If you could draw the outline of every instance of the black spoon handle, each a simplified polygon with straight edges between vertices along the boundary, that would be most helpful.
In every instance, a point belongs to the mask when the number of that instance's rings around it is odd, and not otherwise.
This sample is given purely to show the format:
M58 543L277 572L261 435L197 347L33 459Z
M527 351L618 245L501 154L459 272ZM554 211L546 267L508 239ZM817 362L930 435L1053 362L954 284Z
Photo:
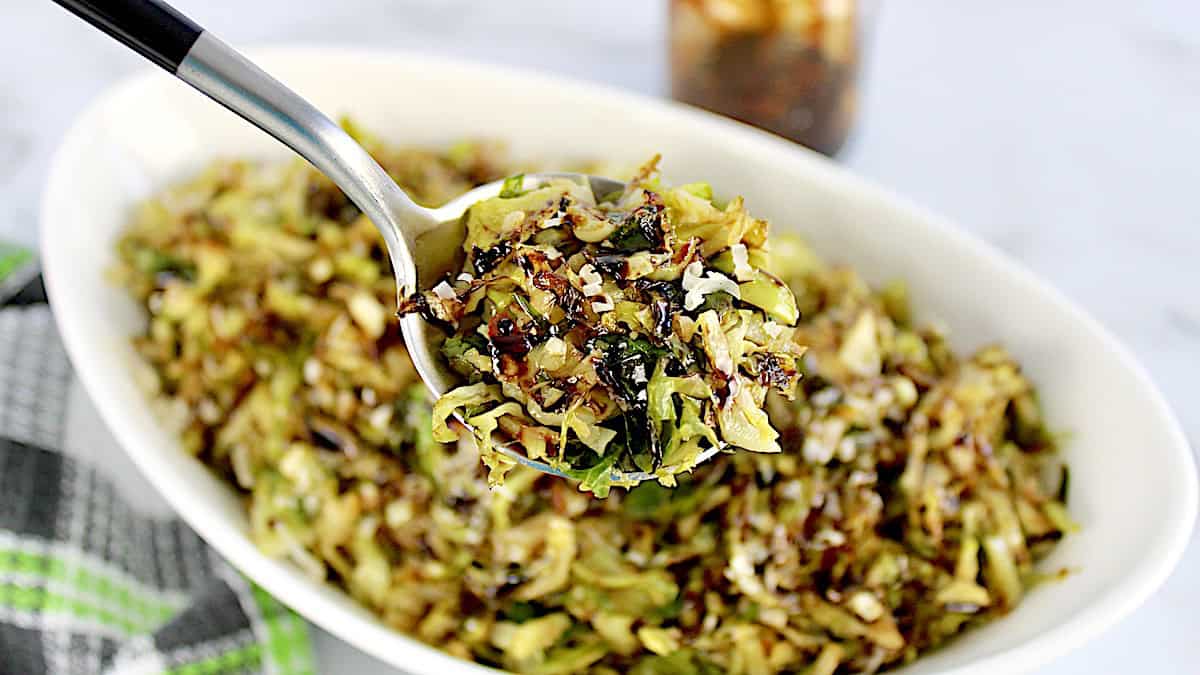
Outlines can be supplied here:
M285 144L333 180L382 232L403 295L416 291L416 267L411 252L415 240L411 227L430 224L430 212L414 203L375 160L329 117L243 56L161 0L53 0L59 4Z
M170 72L175 72L203 31L199 26L170 6L157 0L53 0L58 4L123 43L151 61Z

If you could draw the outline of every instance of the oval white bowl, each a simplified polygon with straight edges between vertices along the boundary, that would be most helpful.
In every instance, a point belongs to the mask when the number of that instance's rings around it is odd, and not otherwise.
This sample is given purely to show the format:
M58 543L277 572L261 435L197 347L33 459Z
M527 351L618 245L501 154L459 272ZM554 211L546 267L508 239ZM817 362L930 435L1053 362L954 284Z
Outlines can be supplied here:
M902 673L983 675L1024 672L1092 639L1141 604L1177 564L1194 524L1197 486L1193 459L1180 427L1158 391L1126 350L1075 305L987 245L941 219L788 142L689 108L600 86L487 66L396 53L324 48L286 48L255 51L259 63L331 114L348 113L384 138L402 144L443 144L466 136L505 138L516 157L599 158L635 163L661 151L665 173L674 181L710 180L724 194L745 194L750 209L781 230L800 231L827 258L853 264L875 282L898 277L908 282L919 317L943 321L961 350L997 340L1012 349L1039 387L1053 427L1072 432L1064 451L1073 471L1069 507L1084 529L1064 541L1043 565L1078 570L1065 581L1036 588L1015 612L906 667ZM236 567L315 624L411 674L495 672L458 660L387 627L337 588L313 582L292 565L261 555L249 538L247 519L233 491L180 449L177 439L157 422L132 376L135 356L128 339L145 324L140 308L104 277L113 260L113 244L135 201L197 169L216 156L287 157L283 147L162 72L132 78L102 95L76 122L56 154L41 209L42 251L48 290L65 344L80 378L114 434L142 471L187 522Z

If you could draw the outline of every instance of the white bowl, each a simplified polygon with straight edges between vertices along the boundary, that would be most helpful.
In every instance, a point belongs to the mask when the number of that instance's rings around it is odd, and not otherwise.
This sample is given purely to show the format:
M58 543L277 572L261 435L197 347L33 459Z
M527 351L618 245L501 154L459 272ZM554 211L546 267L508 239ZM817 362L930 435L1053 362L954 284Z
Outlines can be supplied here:
M1163 398L1127 351L1076 306L993 249L945 221L795 146L740 125L676 105L598 86L487 66L394 53L300 48L257 51L260 64L332 114L351 113L367 128L396 143L441 144L469 135L508 139L516 156L602 158L633 163L661 151L666 173L675 181L709 180L724 193L744 194L753 213L770 218L776 230L800 230L826 257L853 264L875 282L895 277L907 280L920 315L945 322L961 350L996 340L1011 348L1037 383L1051 424L1072 433L1065 452L1073 473L1069 507L1084 529L1065 540L1043 564L1078 570L1064 581L1035 588L1012 615L969 633L905 669L903 673L1014 673L1030 669L1088 641L1127 615L1162 583L1179 559L1193 527L1197 494L1195 467L1185 437ZM131 457L184 519L237 568L313 622L375 656L413 673L480 673L486 670L452 657L388 628L340 590L311 581L293 566L261 555L249 538L247 518L233 491L187 454L151 414L132 375L135 355L128 341L145 323L139 306L104 280L115 240L135 201L221 155L287 156L282 146L163 73L135 77L104 94L76 122L56 155L42 205L42 250L49 293L70 358L108 425Z

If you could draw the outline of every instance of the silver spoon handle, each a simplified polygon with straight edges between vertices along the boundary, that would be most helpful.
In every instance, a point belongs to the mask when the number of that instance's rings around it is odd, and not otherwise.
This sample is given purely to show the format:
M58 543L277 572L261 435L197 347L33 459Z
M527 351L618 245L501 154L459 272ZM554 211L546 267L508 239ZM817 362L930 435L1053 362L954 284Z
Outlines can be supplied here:
M430 212L414 203L368 153L328 116L233 49L160 0L54 0L62 6L123 43L291 148L331 179L379 229L385 241L403 296L416 290L415 268L411 253L413 244L412 229L431 224Z

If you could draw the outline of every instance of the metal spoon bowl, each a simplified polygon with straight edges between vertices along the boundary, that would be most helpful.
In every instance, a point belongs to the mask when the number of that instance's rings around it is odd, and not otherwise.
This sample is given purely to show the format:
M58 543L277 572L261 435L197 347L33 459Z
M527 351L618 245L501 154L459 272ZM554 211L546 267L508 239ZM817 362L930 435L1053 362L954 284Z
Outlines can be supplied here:
M380 231L388 251L400 298L430 286L453 270L465 235L462 216L473 203L500 194L502 180L480 186L437 208L425 208L414 202L348 133L306 100L259 68L245 57L161 0L111 0L100 4L91 0L55 0L58 4L113 37L291 148L331 179ZM457 385L458 377L448 369L440 354L441 332L414 314L401 318L401 329L410 355L419 375L436 398ZM535 185L551 179L569 179L588 184L597 196L624 189L622 182L582 174L548 173L525 176L526 182ZM564 477L565 473L543 462L528 459L510 440L495 438L496 449L520 463L546 473ZM649 473L613 471L612 481L619 484L634 484L654 477ZM718 451L715 447L700 456L704 462Z
M458 270L457 265L465 232L462 216L470 206L481 200L498 196L505 181L497 181L476 187L437 209L424 209L435 224L422 230L414 229L415 268L408 278L416 280L415 288L424 289ZM445 337L441 330L433 326L416 314L407 314L400 319L401 329L412 360L419 374L432 394L437 398L458 385L462 379L447 367L446 361L441 357L440 346ZM571 180L590 187L594 195L602 196L623 190L626 183L607 178L575 173L556 172L524 175L523 188L533 188L552 180ZM560 469L538 460L529 459L521 450L521 446L497 432L492 439L494 449L519 463L542 472L565 478L566 474ZM651 473L614 470L610 477L614 484L632 485L655 478ZM711 447L700 455L699 462L707 461L720 450ZM401 273L397 271L398 288L404 289ZM456 416L459 422L469 427L461 416Z

